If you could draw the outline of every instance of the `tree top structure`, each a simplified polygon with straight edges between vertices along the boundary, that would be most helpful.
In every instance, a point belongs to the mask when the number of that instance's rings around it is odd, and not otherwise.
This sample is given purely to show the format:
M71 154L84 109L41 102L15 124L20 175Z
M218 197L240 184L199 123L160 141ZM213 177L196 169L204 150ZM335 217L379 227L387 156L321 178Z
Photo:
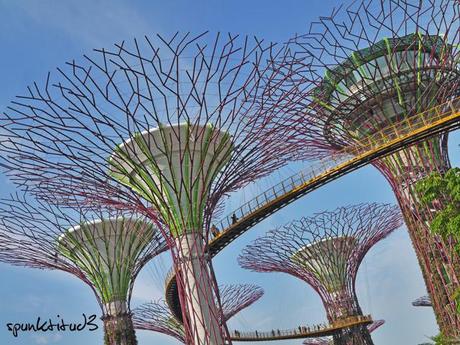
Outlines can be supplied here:
M134 309L134 315L133 320L135 328L163 333L174 337L181 342L185 344L185 334L183 324L174 317L166 303L162 301L144 304ZM251 305L263 296L263 289L257 286L250 284L242 284L238 285L226 285L219 287L224 319L223 322L227 321L242 310Z
M357 272L365 255L372 246L387 236L402 225L402 218L398 207L390 205L373 203L342 207L332 211L327 211L302 218L283 227L272 230L246 247L238 258L238 262L242 267L259 272L270 272L277 271L287 273L305 281L315 289L325 304L330 320L334 320L353 311L343 310L336 305L337 293L355 300L354 284ZM353 307L346 304L346 308Z
M159 231L146 219L137 215L128 215L118 211L110 213L100 210L91 211L63 209L38 201L27 195L17 195L9 199L0 201L0 261L15 265L44 269L53 269L68 272L79 278L92 289L102 310L105 330L106 345L118 344L131 345L136 343L129 306L134 282L140 270L147 262L167 249L166 244Z
M292 57L291 64L286 64L286 75L290 75L278 90L278 94L285 94L281 102L277 97L273 103L288 110L299 135L291 137L295 141L302 141L305 149L298 153L302 158L314 160L325 157L348 146L365 145L367 137L406 118L449 100L458 95L460 77L459 68L460 13L458 1L451 0L417 2L402 0L386 2L378 0L356 1L347 7L340 7L329 16L311 24L308 33L296 36L289 41L287 51Z
M318 213L310 217L304 217L283 227L272 230L246 247L238 258L239 264L244 268L259 272L284 272L303 280L311 286L319 295L325 307L328 319L332 325L340 320L353 316L362 314L355 291L355 280L360 265L367 252L377 243L402 225L402 217L398 207L386 204L378 204L374 203L342 207L335 210ZM357 340L353 330L344 330L341 335L336 336L338 343L351 344ZM371 343L370 337L364 343Z
M53 203L69 204L68 195L76 196L79 206L93 204L135 209L166 223L173 235L186 229L208 226L214 209L222 197L283 165L291 157L282 140L287 133L276 128L275 112L260 106L270 95L271 78L278 78L274 61L282 59L280 47L256 38L204 33L196 36L179 33L169 38L159 36L128 44L124 42L115 45L113 49L98 49L91 55L85 55L80 62L72 61L47 76L45 83L35 83L28 87L28 92L14 100L0 121L5 133L1 136L2 161L10 178L41 198L48 198L53 191ZM150 206L154 206L158 213L154 214Z
M123 42L110 49L100 49L90 56L85 55L81 62L72 61L47 77L46 82L29 87L27 94L14 101L0 121L5 134L0 138L1 163L12 180L40 199L66 206L90 207L94 206L128 210L144 215L161 230L172 253L176 271L179 275L178 287L187 341L196 344L223 344L227 338L225 326L219 324L221 310L214 297L218 295L211 265L205 254L209 231L214 217L225 196L284 165L293 154L285 142L289 127L277 125L283 121L275 115L280 110L265 105L265 99L271 99L272 78L279 80L277 69L283 59L282 48L263 40L235 35L213 35L206 33L195 36L188 34L174 34L171 38L159 36L128 44Z

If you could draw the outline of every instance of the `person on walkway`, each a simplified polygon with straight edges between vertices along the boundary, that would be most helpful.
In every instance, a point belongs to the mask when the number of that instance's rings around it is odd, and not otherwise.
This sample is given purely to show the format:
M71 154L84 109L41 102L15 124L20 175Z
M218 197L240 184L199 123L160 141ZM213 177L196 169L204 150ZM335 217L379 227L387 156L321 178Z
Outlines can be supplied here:
M218 237L220 233L216 226L213 223L211 227L210 231L211 229L211 234L212 234L214 238Z

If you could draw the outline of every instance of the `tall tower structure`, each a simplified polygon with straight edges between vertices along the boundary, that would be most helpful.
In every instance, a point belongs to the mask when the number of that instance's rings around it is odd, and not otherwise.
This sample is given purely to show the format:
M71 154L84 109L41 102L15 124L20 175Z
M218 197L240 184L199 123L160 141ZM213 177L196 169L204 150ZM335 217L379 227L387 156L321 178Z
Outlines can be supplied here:
M0 206L0 261L16 265L47 269L56 269L71 273L87 284L94 292L101 308L104 327L104 345L137 345L130 307L131 293L135 279L141 268L151 259L167 249L166 244L159 231L150 223L138 218L118 213L111 217L103 212L84 212L77 216L69 209L64 211L43 203L39 203L27 198L17 198L2 202Z
M115 179L135 190L146 199L157 205L157 209L169 230L170 242L174 241L176 270L182 276L183 302L188 312L189 319L194 325L194 344L200 344L207 338L223 345L225 340L220 338L222 325L219 321L219 315L214 298L213 281L208 262L204 260L206 240L203 233L204 225L204 216L203 209L207 203L211 186L220 170L231 157L233 145L228 134L217 129L209 123L203 126L183 123L173 126L163 126L143 132L119 146L109 161L112 168L111 172Z
M349 318L363 315L355 291L355 281L359 266L368 250L374 245L402 225L402 218L397 207L387 205L371 204L363 204L354 206L338 208L334 211L320 213L310 217L305 217L282 228L269 231L265 236L258 239L244 249L238 260L242 267L260 272L284 272L303 280L313 288L319 295L326 310L328 320L331 326ZM341 345L373 344L367 326L358 326L341 330L333 336L334 344Z
M343 11L335 11L331 16L311 25L310 30L307 34L293 38L288 49L295 57L295 76L287 86L290 101L285 106L297 130L294 140L299 144L299 154L308 160L326 159L335 153L368 145L373 138L385 136L389 139L397 137L405 119L424 113L424 117L430 117L430 108L454 100L459 94L460 72L459 68L460 10L458 1L443 0L414 2L405 0L392 2L366 0L355 2ZM415 189L416 182L433 172L443 173L450 168L447 150L447 133L440 133L371 163L386 177L401 207L433 305L441 331L448 336L460 336L460 319L453 293L459 288L460 271L459 258L454 249L455 244L430 233L429 224L437 207L420 205L420 198ZM458 102L445 107L459 107Z
M218 208L230 194L282 166L292 158L292 150L284 144L288 131L287 121L272 121L280 110L261 107L270 96L271 78L277 77L276 68L283 49L271 43L236 35L213 35L206 33L195 36L189 33L165 37L145 38L145 41L123 42L110 49L98 50L80 62L73 61L48 76L46 83L29 88L27 95L20 97L0 120L0 124L7 134L0 143L0 159L10 178L38 198L59 205L129 210L143 215L159 228L170 249L176 273L179 298L187 343L197 345L220 345L230 342L225 324L221 324L222 310L212 266L207 249L210 229Z

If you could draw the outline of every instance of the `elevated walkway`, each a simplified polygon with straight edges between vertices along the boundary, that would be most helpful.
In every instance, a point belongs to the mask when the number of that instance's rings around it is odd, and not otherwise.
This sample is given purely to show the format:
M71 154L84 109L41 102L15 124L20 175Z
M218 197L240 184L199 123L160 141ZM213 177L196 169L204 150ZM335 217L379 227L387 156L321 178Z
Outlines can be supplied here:
M338 178L387 155L391 154L407 146L437 134L455 129L460 126L460 96L454 100L440 105L387 127L369 137L358 145L346 148L330 157L326 160L322 160L297 174L291 176L247 202L216 224L220 231L218 235L211 240L208 246L209 254L214 256L249 229L272 214L310 192ZM175 273L171 271L166 280L166 300L173 314L178 320L182 320L180 304Z
M371 316L354 316L337 322L331 325L298 326L298 328L287 330L255 331L247 332L231 331L230 336L232 341L236 342L270 341L294 339L302 339L304 338L330 336L341 330L361 325L367 326L373 322Z

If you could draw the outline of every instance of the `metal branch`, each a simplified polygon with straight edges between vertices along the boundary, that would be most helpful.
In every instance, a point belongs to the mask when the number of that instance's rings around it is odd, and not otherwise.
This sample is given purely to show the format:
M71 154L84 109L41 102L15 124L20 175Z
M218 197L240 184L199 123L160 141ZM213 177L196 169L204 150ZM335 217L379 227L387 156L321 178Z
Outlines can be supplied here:
M175 318L164 301L158 301L144 304L134 309L134 315L133 319L134 327L138 329L148 330L162 333L173 337L185 344L185 333L183 324ZM223 322L227 321L242 310L251 305L262 297L263 293L263 289L257 286L250 284L243 284L239 285L224 285L219 288L222 304L224 318Z

